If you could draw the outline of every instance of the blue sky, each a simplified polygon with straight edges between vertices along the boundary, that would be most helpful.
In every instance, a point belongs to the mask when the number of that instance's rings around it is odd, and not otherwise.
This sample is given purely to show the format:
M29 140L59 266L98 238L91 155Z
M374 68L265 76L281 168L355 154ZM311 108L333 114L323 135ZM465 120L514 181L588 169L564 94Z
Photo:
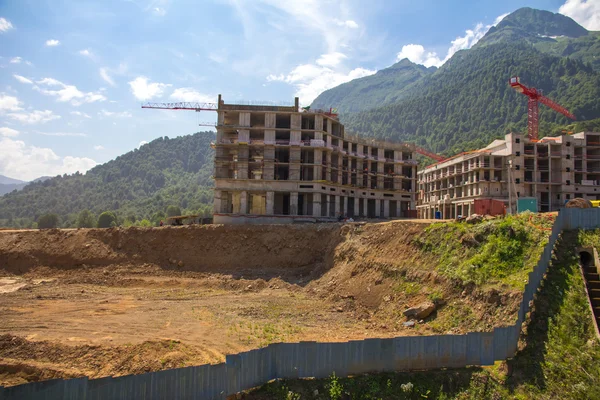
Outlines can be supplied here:
M352 79L371 74L405 57L426 65L440 65L458 49L471 47L502 16L524 6L565 13L588 29L600 30L600 0L463 0L395 0L303 0L114 0L92 1L0 0L0 174L27 181L40 176L84 171L161 136L175 137L205 129L197 126L201 122L214 122L215 114L208 112L142 110L141 101L215 101L220 92L226 102L245 101L291 102L296 95L307 105L322 91Z

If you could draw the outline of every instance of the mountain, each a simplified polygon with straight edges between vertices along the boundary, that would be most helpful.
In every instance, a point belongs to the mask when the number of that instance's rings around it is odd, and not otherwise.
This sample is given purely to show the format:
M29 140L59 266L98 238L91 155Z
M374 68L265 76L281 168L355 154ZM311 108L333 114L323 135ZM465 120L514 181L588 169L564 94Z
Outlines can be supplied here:
M527 123L527 99L508 86L510 76L519 75L523 84L541 89L544 94L566 107L577 116L578 121L591 121L584 126L593 129L600 129L600 71L594 61L599 56L598 32L589 32L567 16L524 7L506 17L471 49L458 52L440 68L402 87L396 87L393 78L386 79L383 73L377 85L371 85L367 94L358 89L365 87L365 77L326 91L314 101L336 98L336 92L343 90L353 98L343 100L361 112L341 111L340 118L349 132L375 137L414 142L433 151L451 154L485 145L490 141L510 131L525 131ZM540 135L558 134L571 120L540 104ZM389 104L382 104L371 99L385 98L390 92L401 93L400 99Z
M1 175L0 176L0 196L5 195L3 194L9 193L15 190L20 190L30 183L30 182L23 181L16 179L11 178ZM45 176L36 179L31 182L43 181L50 178Z
M20 191L6 194L0 198L0 226L28 227L41 215L47 213L55 213L59 215L62 227L74 227L78 212L88 209L97 215L105 211L114 211L120 221L125 219L134 220L151 219L153 215L161 215L169 205L179 206L184 213L209 213L212 207L212 176L214 153L210 146L215 137L214 132L200 132L195 134L170 139L166 137L157 139L102 165L96 166L85 174L78 173L54 177L29 184Z
M504 18L497 26L490 28L486 35L473 47L476 48L496 43L518 42L531 44L538 50L552 55L577 59L592 64L596 70L600 70L600 32L590 32L571 19L561 14L527 8L521 8Z
M27 182L16 179L11 178L3 175L0 175L0 184L4 185L5 184L16 184L27 183Z
M414 84L424 78L434 73L437 68L433 67L428 68L411 62L407 59L403 59L390 67L380 70L376 74L354 80L338 86L334 89L325 91L314 100L311 107L327 109L332 106L338 109L339 113L357 112L366 110L376 105L380 106L397 102L404 98Z

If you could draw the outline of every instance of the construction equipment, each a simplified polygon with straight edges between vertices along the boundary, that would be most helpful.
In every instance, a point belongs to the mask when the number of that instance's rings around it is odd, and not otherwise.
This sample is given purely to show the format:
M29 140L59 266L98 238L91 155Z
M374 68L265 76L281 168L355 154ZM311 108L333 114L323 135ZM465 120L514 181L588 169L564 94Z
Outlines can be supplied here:
M534 88L527 87L520 83L519 76L511 77L509 82L511 87L517 91L529 97L528 104L528 136L531 141L538 141L538 126L539 122L538 111L538 101L571 119L575 121L576 117L565 108L548 98L542 95L541 91Z
M439 155L417 146L414 146L415 152L422 155L430 158L436 161L437 162L441 162L447 160L448 158Z

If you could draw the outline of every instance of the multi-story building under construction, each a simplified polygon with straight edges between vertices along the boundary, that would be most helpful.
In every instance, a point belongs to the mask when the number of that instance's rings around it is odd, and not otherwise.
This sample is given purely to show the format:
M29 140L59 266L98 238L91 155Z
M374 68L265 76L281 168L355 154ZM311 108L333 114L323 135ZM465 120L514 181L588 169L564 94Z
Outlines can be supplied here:
M371 140L347 135L336 114L329 111L300 109L297 97L293 106L226 104L219 94L215 163L214 223L288 223L300 220L330 220L342 216L347 217L392 218L416 216L415 206L416 184L416 162L413 158L413 150L409 145Z
M577 134L543 138L538 141L532 141L520 134L511 133L506 135L504 140L496 140L483 149L461 154L430 166L418 172L419 195L417 208L420 218L434 218L436 212L440 212L443 218L455 218L460 215L465 216L474 213L474 203L476 199L492 199L504 201L508 209L516 210L516 198L527 197L536 197L540 212L556 211L570 199L579 197L591 200L600 200L600 132L582 132Z

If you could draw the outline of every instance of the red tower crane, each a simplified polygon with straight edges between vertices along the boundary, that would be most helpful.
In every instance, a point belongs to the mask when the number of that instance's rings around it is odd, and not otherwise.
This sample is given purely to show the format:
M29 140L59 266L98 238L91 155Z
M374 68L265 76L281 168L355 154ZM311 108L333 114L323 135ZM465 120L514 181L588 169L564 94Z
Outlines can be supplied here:
M517 91L529 97L528 104L528 135L529 139L534 141L538 140L538 125L539 121L538 112L538 101L573 120L577 118L567 110L567 109L541 94L541 92L534 88L530 88L520 83L518 75L511 78L509 82L511 87Z
M437 162L441 162L447 160L447 158L431 152L427 150L417 146L414 146L415 152L430 158L436 161Z

